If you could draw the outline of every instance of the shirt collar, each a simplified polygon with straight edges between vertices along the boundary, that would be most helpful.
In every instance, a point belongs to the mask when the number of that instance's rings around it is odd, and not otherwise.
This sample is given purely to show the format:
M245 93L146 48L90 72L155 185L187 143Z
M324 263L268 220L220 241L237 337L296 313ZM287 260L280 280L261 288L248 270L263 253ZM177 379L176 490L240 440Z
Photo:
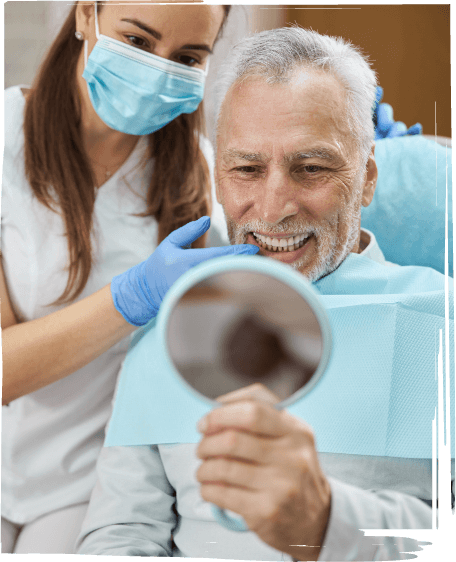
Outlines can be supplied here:
M363 255L380 264L388 265L375 237L375 235L370 231L364 228L361 228L361 243L364 242L368 245L364 249L359 255Z

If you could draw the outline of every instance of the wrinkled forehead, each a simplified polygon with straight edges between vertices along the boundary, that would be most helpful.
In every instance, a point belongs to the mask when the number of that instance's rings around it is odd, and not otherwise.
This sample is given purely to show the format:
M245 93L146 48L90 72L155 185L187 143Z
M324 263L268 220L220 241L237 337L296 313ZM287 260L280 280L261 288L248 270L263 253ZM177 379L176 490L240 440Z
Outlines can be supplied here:
M284 80L272 79L256 75L236 81L230 88L222 104L217 129L217 149L233 144L277 143L285 145L292 145L317 139L336 145L346 145L346 151L351 152L354 148L352 128L348 119L347 96L346 90L339 80L328 72L318 69L303 68L294 72ZM236 145L229 148L241 148Z
M341 114L346 114L347 104L347 93L342 83L332 74L324 70L305 67L295 69L286 76L266 76L259 74L254 74L242 77L234 82L228 90L221 107L221 115L227 112L232 114L234 110L239 113L243 106L249 106L256 103L272 103L275 109L284 113L291 111L308 110L317 104L325 103L328 111L336 109Z

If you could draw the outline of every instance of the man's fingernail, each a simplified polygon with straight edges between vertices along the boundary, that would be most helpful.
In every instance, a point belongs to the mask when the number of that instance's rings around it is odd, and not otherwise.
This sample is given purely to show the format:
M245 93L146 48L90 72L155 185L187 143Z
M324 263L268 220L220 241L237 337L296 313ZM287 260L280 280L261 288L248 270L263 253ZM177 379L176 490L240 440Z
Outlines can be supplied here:
M197 428L200 433L204 433L206 430L208 426L208 423L206 417L202 417L204 418L200 419L197 425Z

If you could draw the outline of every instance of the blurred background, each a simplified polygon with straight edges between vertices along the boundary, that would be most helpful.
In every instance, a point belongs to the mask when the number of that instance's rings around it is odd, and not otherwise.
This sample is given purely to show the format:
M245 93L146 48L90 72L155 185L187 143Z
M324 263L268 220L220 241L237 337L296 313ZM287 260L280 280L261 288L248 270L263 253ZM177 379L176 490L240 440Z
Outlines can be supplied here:
M257 31L295 24L313 29L324 34L341 36L358 46L370 59L385 93L383 101L393 105L395 118L409 126L417 122L423 124L423 134L451 137L450 62L450 5L414 5L298 5L234 6L222 38L216 46L208 77L205 103L209 137L213 138L213 107L211 95L218 66L232 45L245 36ZM5 87L20 84L30 85L43 56L56 35L72 4L68 0L38 1L23 1L11 0L4 3L5 17L4 49L5 63Z
M342 36L361 48L364 54L368 55L378 76L379 83L384 89L384 101L392 105L396 119L410 126L417 122L423 124L423 134L435 135L435 119L437 123L437 135L451 137L450 58L450 5L371 5L315 6L286 6L285 11L286 24L295 22L304 27L309 27L323 34Z

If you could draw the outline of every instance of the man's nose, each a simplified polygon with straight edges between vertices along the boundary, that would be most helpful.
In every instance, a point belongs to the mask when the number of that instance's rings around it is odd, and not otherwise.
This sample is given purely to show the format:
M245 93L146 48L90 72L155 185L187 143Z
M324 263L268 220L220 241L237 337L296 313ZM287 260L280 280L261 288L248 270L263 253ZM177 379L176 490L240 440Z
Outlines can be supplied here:
M289 176L284 170L278 169L269 173L262 187L263 187L259 201L258 208L262 220L271 224L277 224L288 217L296 215L299 211L298 192L297 187Z

